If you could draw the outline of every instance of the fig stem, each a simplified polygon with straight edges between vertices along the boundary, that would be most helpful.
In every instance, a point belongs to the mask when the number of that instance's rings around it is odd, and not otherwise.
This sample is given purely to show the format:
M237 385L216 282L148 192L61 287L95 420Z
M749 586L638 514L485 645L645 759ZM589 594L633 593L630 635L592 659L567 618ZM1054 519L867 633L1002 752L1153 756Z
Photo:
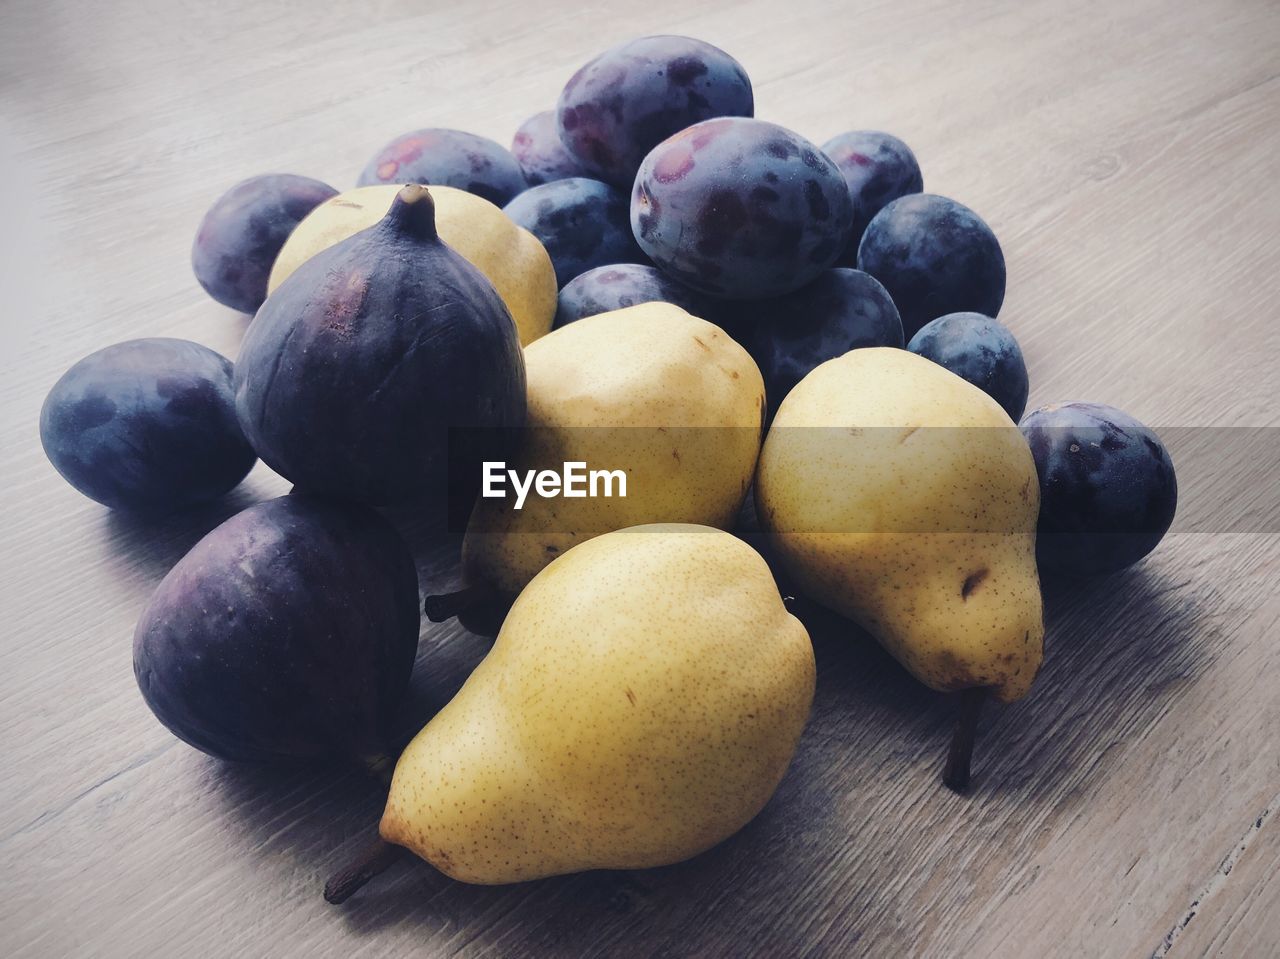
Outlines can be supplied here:
M943 774L943 783L955 792L964 793L968 789L970 782L971 762L980 714L990 691L988 687L974 687L960 691L958 714Z
M429 620L434 623L442 623L464 612L495 601L497 597L496 591L488 584L477 583L449 593L428 595L424 603L424 610Z
M325 885L323 894L326 901L335 905L343 903L372 879L388 869L399 860L406 850L379 838L355 860L331 876Z
M438 238L435 219L435 208L433 198L425 185L413 183L404 185L397 194L383 222L394 231L407 234L421 240L433 240Z

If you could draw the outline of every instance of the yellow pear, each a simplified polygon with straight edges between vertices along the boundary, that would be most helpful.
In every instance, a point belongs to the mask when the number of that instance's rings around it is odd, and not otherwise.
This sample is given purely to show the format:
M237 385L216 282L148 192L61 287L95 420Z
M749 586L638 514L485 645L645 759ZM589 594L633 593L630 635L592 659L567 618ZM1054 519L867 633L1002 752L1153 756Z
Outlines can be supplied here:
M552 332L526 348L527 418L519 452L507 466L521 476L542 469L560 471L566 462L580 462L588 469L625 473L626 497L597 486L597 496L541 498L530 494L516 510L514 497L478 499L463 544L463 578L510 600L549 562L578 543L605 532L653 522L695 523L727 529L734 521L751 482L760 445L764 387L760 372L747 352L718 327L671 304L654 302L584 318ZM433 619L447 617L458 609L433 603L427 610Z
M380 829L382 840L408 849L454 879L483 884L508 883L585 870L649 868L688 859L727 838L754 817L772 796L791 760L813 700L815 674L813 651L805 628L786 610L767 564L751 547L729 534L707 527L671 524L645 526L609 533L575 547L538 574L516 600L492 649L457 694L410 743L397 763ZM339 902L392 859L384 849L330 881L325 897Z
M756 508L782 563L804 593L860 624L921 681L937 690L979 690L967 697L947 777L950 785L963 787L978 704L986 693L1004 703L1028 693L1042 659L1042 602L1034 556L1039 490L1034 461L1018 429L990 396L937 364L899 348L857 349L816 367L783 401L762 450L756 481Z
M514 318L522 345L526 345L550 331L557 304L557 285L551 260L539 239L513 222L500 208L481 197L453 188L433 185L429 188L435 204L437 232L443 241L479 269L492 284ZM268 280L268 293L273 291L307 259L340 241L381 221L402 186L398 185L373 185L348 190L322 203L297 225L277 257Z

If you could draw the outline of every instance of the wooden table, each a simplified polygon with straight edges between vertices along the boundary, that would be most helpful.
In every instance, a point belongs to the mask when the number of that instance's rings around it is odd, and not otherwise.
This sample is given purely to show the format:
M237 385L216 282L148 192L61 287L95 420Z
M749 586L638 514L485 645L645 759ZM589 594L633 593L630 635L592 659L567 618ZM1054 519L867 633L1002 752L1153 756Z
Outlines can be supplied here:
M738 836L690 863L647 872L584 875L504 888L464 887L418 867L400 870L340 909L320 901L321 877L364 843L381 806L377 788L353 773L246 770L211 760L175 740L146 710L130 673L132 623L156 582L197 538L240 507L285 489L264 467L222 504L155 524L110 514L64 485L39 451L36 413L55 377L87 351L144 334L186 336L234 356L246 319L212 303L193 282L187 254L206 204L238 178L265 171L298 171L346 187L379 144L416 125L459 126L506 142L520 119L551 104L572 69L609 44L637 34L679 31L731 50L755 78L758 114L821 140L850 127L888 128L916 148L928 188L975 206L1001 236L1011 276L1003 315L1029 356L1033 405L1072 398L1111 402L1155 426L1277 426L1280 271L1280 7L1273 0L950 2L934 0L534 3L84 2L11 0L0 7L0 188L3 192L3 604L6 641L0 649L0 948L9 956L113 955L664 954L1266 956L1280 951L1280 598L1280 543L1275 526L1181 531L1138 568L1105 581L1047 590L1048 658L1035 695L985 721L973 795L961 799L937 783L953 706L919 686L864 638L811 614L821 675L814 713L795 764L768 809ZM406 727L418 725L453 694L487 647L455 626L425 626ZM424 587L453 582L449 548L418 546ZM1185 497L1245 496L1199 486L1183 471Z

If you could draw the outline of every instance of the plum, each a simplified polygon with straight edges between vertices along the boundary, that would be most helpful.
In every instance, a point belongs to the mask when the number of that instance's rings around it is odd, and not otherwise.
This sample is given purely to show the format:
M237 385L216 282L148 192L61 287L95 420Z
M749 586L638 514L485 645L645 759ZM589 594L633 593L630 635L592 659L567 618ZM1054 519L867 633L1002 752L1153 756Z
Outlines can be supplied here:
M122 342L98 351L77 362L57 381L46 398L40 416L41 442L53 466L77 490L107 507L129 511L162 513L216 499L241 482L257 458L237 423L232 388L232 364L225 357L199 344L181 339L151 338Z
M1002 249L988 225L969 208L952 199L932 194L910 194L890 202L871 220L859 244L857 266L875 277L886 287L898 308L908 340L929 320L954 312L976 312L991 317L997 316L1004 297L1006 274Z
M557 180L589 174L583 164L569 152L560 139L558 125L554 111L543 111L532 116L520 125L514 137L511 150L522 170L527 184L531 187Z
M597 267L574 278L560 292L554 326L558 328L586 317L648 302L668 302L680 307L693 315L715 322L711 305L707 298L670 278L652 266L632 263L623 263Z
M228 760L255 762L345 758L373 764L386 754L392 717L407 689L419 637L418 590L414 560L402 538L382 516L367 507L293 493L243 510L206 535L161 581L136 627L133 649L134 676L150 709L176 736L205 753Z
M1042 496L1037 535L1037 560L1042 570L1077 575L1110 573L1132 565L1154 549L1172 523L1177 506L1177 482L1170 455L1156 434L1137 420L1114 407L1092 403L1076 402L1043 406L1023 417L1020 426L1035 459Z
M369 162L359 177L358 186L385 184L431 184L454 187L480 196L501 207L527 187L520 165L509 151L496 142L474 134L452 129L429 128L410 132L396 138L382 148Z
M908 146L898 138L880 131L860 130L841 134L827 141L822 148L843 174L850 193L854 213L850 242L840 262L855 266L859 241L871 219L888 203L902 196L923 192L922 174L915 156Z
M927 323L910 340L906 348L942 366L983 390L997 401L1013 421L1017 422L1024 412L1029 390L1027 369L1020 346L1010 330L993 318L971 311L945 315Z
M320 181L292 174L270 174L249 178L237 184L220 197L205 214L198 228L192 250L192 266L198 282L214 300L233 309L252 315L266 298L268 278L276 257L295 226L320 204L338 193L335 189Z
M541 241L553 263L558 286L562 287L580 274L598 266L622 262L639 262L645 259L630 230L628 200L623 193L600 181L579 177L571 177L536 186L522 193L504 207L504 211L515 223L529 231Z
M515 323L490 282L473 265L441 241L436 231L433 200L427 187L415 184L402 187L382 221L306 259L268 298L246 334L234 372L237 415L247 438L267 464L302 489L379 505L415 501L460 508L475 499L451 484L464 481L479 493L480 460L501 459L506 429L522 426L525 413L524 365ZM456 429L484 446L465 456L449 442Z
M846 245L852 218L852 207L846 183L834 163L809 141L775 124L748 118L718 118L694 125L659 144L645 159L636 178L631 209L632 227L642 250L665 272L695 289L726 299L756 299L777 296L799 289L832 265Z
M812 283L787 295L751 304L747 310L755 322L749 345L764 377L769 410L771 415L794 386L816 366L856 348L879 346L903 347L903 333L897 310L885 288L868 274L849 268L833 268L822 273Z
M566 85L559 98L556 111L560 138L571 154L584 164L590 173L621 188L630 190L639 166L651 149L668 137L700 121L723 116L752 117L754 108L752 86L742 66L725 52L705 42L682 36L651 36L632 40L607 50L578 70Z

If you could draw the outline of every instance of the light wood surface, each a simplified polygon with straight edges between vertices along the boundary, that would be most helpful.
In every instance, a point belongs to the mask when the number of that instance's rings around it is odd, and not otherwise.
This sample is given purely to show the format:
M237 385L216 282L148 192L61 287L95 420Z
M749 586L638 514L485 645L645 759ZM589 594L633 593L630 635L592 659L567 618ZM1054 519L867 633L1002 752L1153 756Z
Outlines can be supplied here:
M247 320L205 299L189 272L189 241L206 204L238 178L268 170L306 173L345 188L384 140L419 125L459 126L506 142L524 116L549 106L572 69L610 43L651 32L702 36L738 56L755 80L758 113L821 141L847 128L888 128L916 148L928 188L976 207L1000 235L1010 267L1005 318L1029 356L1033 404L1082 398L1115 404L1154 426L1277 426L1280 276L1280 7L1272 0L1134 0L1092 3L913 0L593 3L437 2L7 2L0 6L0 258L3 332L0 425L3 453L0 682L0 942L6 955L591 955L1268 956L1280 949L1280 595L1280 538L1260 527L1183 529L1138 568L1101 582L1047 589L1048 661L1032 697L985 720L972 796L955 797L937 784L953 704L921 688L865 638L808 609L821 674L814 714L794 766L765 812L734 839L686 864L641 873L584 875L503 888L464 887L418 867L399 870L339 910L320 901L321 878L365 842L381 807L377 789L357 774L243 769L212 761L173 739L146 710L130 673L132 623L158 579L200 535L240 507L286 488L262 467L223 504L155 524L110 514L65 486L42 456L37 437L38 406L56 377L84 353L142 334L186 336L233 355ZM425 626L405 728L420 724L457 689L486 646L455 626ZM453 583L450 546L428 548L411 522L425 587ZM1217 502L1225 516L1262 489L1217 490L1185 468L1183 496ZM1217 464L1226 476L1247 468L1258 450L1228 443Z

